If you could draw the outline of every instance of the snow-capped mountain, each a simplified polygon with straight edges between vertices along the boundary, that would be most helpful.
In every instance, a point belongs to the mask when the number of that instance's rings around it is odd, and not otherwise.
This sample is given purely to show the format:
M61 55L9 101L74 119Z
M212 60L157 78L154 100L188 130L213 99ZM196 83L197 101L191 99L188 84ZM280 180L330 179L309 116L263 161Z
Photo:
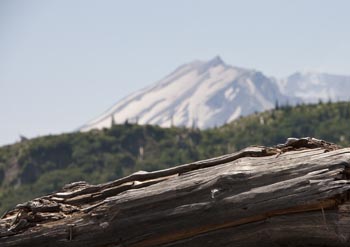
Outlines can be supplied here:
M168 76L151 86L134 93L120 101L99 117L91 121L79 129L82 131L86 131L97 128L98 129L111 126L112 122L119 123L124 123L126 120L130 122L137 122L140 124L156 124L164 127L175 126L185 126L189 127L194 126L201 128L207 128L222 125L239 117L253 113L273 108L276 102L283 103L294 100L282 94L275 79L267 77L260 72L231 66L224 63L220 57L216 57L211 60L206 62L200 61L195 61L181 66Z
M258 71L230 66L224 63L218 56L209 61L195 61L181 66L163 79L148 87L134 93L120 101L99 117L82 126L80 130L85 131L110 127L112 123L137 122L141 124L156 124L164 127L177 126L208 128L222 125L243 116L273 108L277 101L280 105L288 103L293 105L297 102L313 103L320 100L329 101L350 100L350 76L333 75L324 73L306 72L298 72L284 79L279 80L266 76Z
M280 88L282 93L295 96L300 98L306 103L313 103L319 101L319 100L326 101L330 100L335 101L346 101L350 100L350 76L333 75L324 73L310 72L299 72L294 74L293 74L287 78L279 81Z

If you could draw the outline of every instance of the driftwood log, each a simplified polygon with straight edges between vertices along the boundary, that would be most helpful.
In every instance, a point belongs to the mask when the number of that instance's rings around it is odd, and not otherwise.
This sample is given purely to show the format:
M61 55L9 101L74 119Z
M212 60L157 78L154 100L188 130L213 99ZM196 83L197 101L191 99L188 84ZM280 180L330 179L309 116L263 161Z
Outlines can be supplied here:
M249 147L236 153L153 172L139 172L109 183L97 185L90 185L85 182L78 182L66 185L61 191L18 205L0 218L0 247L21 246L50 246L119 247L126 246L137 247L160 246L286 246L350 246L350 148L341 148L333 144L311 138L290 139L284 144L273 147Z

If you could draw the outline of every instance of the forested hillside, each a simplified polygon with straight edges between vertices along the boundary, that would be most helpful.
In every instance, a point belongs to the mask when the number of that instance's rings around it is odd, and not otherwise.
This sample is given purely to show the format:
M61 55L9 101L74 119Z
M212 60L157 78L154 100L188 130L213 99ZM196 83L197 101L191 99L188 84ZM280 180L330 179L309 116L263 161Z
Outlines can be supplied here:
M99 183L127 175L138 170L145 170L150 171L228 153L249 145L273 145L284 142L287 137L298 137L311 136L333 142L345 146L349 145L350 139L350 103L346 102L339 103L320 103L316 105L302 105L294 107L286 106L269 111L239 119L222 127L201 131L197 129L173 128L163 128L147 125L143 126L130 124L116 125L109 129L84 133L74 133L36 138L0 148L0 213L17 203L24 201L39 195L49 193L69 182L83 180L93 183Z

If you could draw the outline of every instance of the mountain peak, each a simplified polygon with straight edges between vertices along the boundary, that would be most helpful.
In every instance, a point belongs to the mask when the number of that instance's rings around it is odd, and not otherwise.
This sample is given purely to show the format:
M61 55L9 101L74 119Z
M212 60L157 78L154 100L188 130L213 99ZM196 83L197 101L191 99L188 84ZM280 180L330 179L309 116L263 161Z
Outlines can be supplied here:
M209 67L215 67L219 65L225 65L224 60L223 62L222 58L218 55L216 56L207 62L206 65Z
M202 71L208 70L208 69L219 66L219 65L226 66L227 66L226 64L218 54L217 56L216 56L209 60L194 60L187 64L185 65L189 65L194 68L199 69Z

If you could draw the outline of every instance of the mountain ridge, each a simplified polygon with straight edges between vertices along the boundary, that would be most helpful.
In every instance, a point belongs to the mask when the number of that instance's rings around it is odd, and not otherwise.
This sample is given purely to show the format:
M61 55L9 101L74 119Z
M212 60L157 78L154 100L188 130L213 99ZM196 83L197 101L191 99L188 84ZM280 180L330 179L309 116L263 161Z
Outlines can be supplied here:
M282 93L291 92L293 93L293 95L302 99L304 103L314 103L320 100L325 101L331 100L336 101L346 101L350 100L350 76L344 75L338 75L327 73L318 72L312 71L305 71L301 72L299 71L285 78L278 81L280 89Z
M220 56L216 56L208 61L194 60L178 67L172 72L160 80L123 98L102 114L80 127L79 131L86 131L111 127L113 123L122 123L127 122L158 125L162 127L178 126L189 127L196 127L203 129L219 126L252 113L271 109L277 104L315 103L319 101L332 101L350 100L350 76L306 71L302 72L297 72L283 79L267 76L255 69L248 69L230 65L224 62Z
M155 124L164 127L169 127L173 125L189 127L195 126L203 129L218 126L238 118L238 117L248 115L254 112L267 110L273 108L277 101L284 103L296 100L291 97L284 95L280 92L277 84L273 78L265 76L262 72L228 65L222 60L220 56L217 56L208 61L203 61L195 60L180 66L171 73L155 83L128 96L121 100L100 116L80 128L81 131L87 131L95 128L99 129L112 126L112 122L118 123L122 123L126 121L137 122L141 124Z

